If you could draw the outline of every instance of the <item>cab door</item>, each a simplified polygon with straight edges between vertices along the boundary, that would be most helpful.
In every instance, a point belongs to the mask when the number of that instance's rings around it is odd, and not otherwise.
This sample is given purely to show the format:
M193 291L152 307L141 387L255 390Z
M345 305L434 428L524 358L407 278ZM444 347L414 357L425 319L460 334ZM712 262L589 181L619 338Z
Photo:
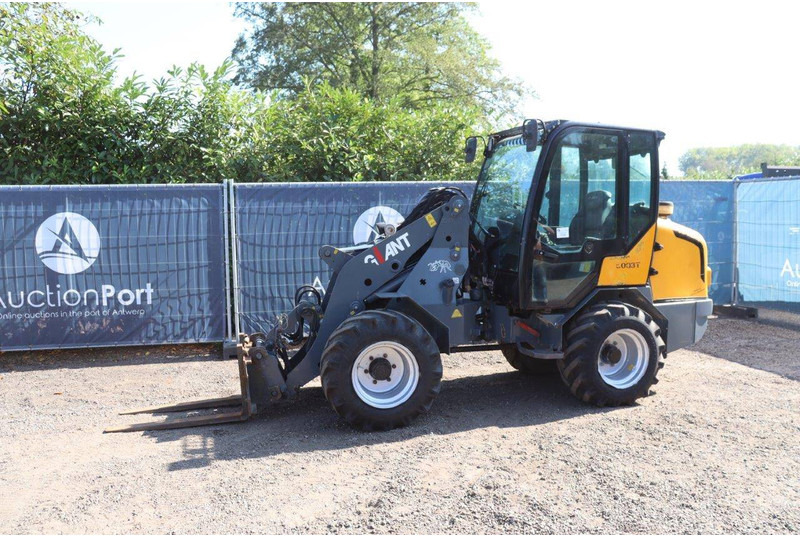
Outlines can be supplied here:
M521 309L542 308L555 309L572 307L597 285L599 272L604 258L624 255L632 244L633 235L638 235L640 230L631 228L630 133L621 129L592 126L568 126L563 129L554 131L548 140L537 186L528 205L532 210L526 221L526 232L520 267L520 305ZM637 221L655 222L654 206L657 199L657 157L650 144L645 152L649 155L646 189L637 183L636 200ZM642 211L647 211L643 219L639 216Z

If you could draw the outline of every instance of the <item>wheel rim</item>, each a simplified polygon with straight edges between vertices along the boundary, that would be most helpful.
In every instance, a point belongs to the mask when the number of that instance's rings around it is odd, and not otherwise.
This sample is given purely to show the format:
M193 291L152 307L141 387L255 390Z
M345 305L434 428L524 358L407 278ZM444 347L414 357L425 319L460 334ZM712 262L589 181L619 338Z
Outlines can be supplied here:
M648 367L650 359L650 349L644 336L636 330L630 329L623 329L614 332L606 338L598 354L598 370L601 377L606 384L617 389L626 389L636 384L644 375Z
M419 381L419 366L412 352L401 344L391 341L383 341L371 345L363 350L358 356L354 362L351 375L353 388L358 396L364 403L379 409L389 409L397 407L407 401L415 390Z

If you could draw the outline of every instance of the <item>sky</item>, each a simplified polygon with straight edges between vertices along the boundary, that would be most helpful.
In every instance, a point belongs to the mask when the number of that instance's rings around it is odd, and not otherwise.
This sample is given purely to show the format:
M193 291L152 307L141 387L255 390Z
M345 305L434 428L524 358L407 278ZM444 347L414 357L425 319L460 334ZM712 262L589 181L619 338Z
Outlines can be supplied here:
M567 119L658 129L668 134L660 150L671 174L678 174L678 157L691 147L763 143L800 145L800 107L796 103L800 95L796 23L800 10L792 2L630 1L526 1L483 2L469 20L491 45L492 55L500 61L504 72L535 91L538 96L521 103L518 118ZM101 18L103 25L87 27L87 31L109 49L121 48L120 72L123 76L136 71L149 80L163 76L172 65L184 66L196 60L213 69L228 57L244 23L233 17L231 4L220 2L139 2L73 2L71 6Z

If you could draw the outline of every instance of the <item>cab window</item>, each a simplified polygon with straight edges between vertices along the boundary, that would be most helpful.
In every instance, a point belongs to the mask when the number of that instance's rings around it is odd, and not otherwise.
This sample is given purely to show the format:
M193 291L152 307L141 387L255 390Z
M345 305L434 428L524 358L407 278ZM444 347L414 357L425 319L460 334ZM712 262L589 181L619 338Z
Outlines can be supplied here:
M617 184L620 177L619 154L619 136L615 133L577 130L565 135L558 143L546 177L543 196L538 214L537 241L534 249L544 252L550 258L534 257L531 276L531 296L535 304L557 306L563 303L596 271L597 261L581 255L586 241L615 239L618 235L617 212Z
M573 132L563 137L556 149L556 153L549 170L538 218L543 238L556 248L572 249L583 244L586 239L612 239L618 235L615 214L617 183L619 173L618 158L618 136L614 134L587 132Z
M653 214L652 197L653 182L658 179L654 176L653 161L655 150L655 136L651 133L635 132L630 134L629 155L629 173L630 177L629 184L629 243L633 242L647 230L655 219Z
M527 151L525 144L519 135L500 142L484 164L472 202L471 213L475 224L473 229L474 235L488 239L491 235L495 244L491 247L495 265L501 270L514 272L518 270L522 229L534 173L542 148L538 147L533 151Z

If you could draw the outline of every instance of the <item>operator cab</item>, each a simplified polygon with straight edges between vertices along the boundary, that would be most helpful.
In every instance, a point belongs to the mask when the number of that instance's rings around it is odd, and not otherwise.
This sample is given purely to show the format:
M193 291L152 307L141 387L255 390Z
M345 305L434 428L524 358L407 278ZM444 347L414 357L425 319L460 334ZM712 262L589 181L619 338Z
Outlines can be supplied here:
M536 129L520 127L493 134L485 141L484 160L471 204L474 276L488 292L492 301L519 310L571 308L595 287L603 258L626 255L656 222L658 201L658 145L663 136L662 132L562 121L544 122L529 119L524 125L534 124ZM476 145L477 137L468 140L467 152Z

